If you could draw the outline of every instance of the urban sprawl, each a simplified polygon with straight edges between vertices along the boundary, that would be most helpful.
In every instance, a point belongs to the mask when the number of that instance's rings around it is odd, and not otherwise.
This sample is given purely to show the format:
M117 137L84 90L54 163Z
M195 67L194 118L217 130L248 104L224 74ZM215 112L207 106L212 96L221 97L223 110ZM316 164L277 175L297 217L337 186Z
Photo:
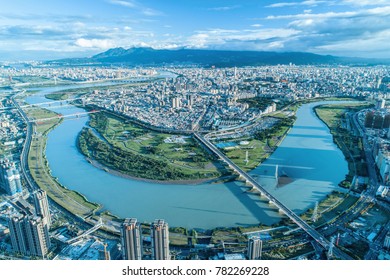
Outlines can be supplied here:
M239 259L282 258L281 248L294 258L311 259L330 258L342 258L342 253L336 253L339 247L353 259L390 259L390 192L390 68L385 66L365 67L330 66L303 66L289 65L235 68L211 68L188 67L156 68L135 68L88 66L78 67L53 67L37 63L31 63L20 67L6 64L0 65L0 259L208 259ZM277 226L240 233L240 237L234 242L216 238L213 230L170 228L162 216L148 224L138 222L137 217L121 217L110 220L79 217L57 205L46 192L30 182L28 171L24 170L24 165L31 169L35 163L23 162L24 153L29 152L29 125L38 126L42 120L26 121L23 111L34 109L22 100L36 88L72 84L92 85L101 82L101 87L88 88L83 92L71 92L60 104L70 102L93 112L108 112L148 129L164 132L189 135L199 133L211 141L252 137L257 133L272 128L281 121L277 114L291 119L295 114L294 105L320 100L356 100L367 102L368 107L358 111L345 111L340 124L347 134L360 139L362 159L365 163L366 174L354 174L347 186L357 202L321 225L310 224L317 220L317 204L308 222L312 228L330 240L325 243L320 240L313 241L304 231L292 230L297 227L291 222L286 222L285 230L279 231ZM387 221L370 226L367 220L378 210L387 217ZM353 244L366 244L364 253L348 254L348 248L353 252ZM178 236L186 242L179 244L176 240ZM172 137L165 141L180 141Z

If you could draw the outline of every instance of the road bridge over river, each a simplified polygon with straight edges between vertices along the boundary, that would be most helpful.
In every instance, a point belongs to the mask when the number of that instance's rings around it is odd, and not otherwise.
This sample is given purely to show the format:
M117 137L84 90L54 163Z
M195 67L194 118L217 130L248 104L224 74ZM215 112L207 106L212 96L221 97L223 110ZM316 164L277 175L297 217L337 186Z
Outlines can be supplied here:
M245 172L226 156L212 143L207 139L195 131L194 137L229 166L233 170L250 185L258 191L264 197L272 204L278 208L280 212L284 214L289 218L310 236L319 244L324 248L328 250L331 245L331 242L309 225L301 218L270 193L248 174ZM340 259L344 259L351 260L352 258L348 255L343 252L334 246L332 255Z

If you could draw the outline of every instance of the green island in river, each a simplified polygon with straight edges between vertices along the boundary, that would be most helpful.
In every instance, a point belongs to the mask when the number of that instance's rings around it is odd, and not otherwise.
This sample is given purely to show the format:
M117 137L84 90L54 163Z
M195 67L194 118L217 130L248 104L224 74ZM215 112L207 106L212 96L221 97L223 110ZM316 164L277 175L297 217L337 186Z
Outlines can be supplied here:
M91 114L90 122L78 136L78 147L91 163L97 162L101 167L116 171L120 174L128 174L131 178L148 179L160 182L177 182L208 180L226 175L232 179L231 173L202 148L192 137L171 134L159 133L132 123L128 120L104 111ZM252 164L248 165L244 164L245 154L245 149L240 148L223 151L236 163L248 170L253 169L267 157L279 144L294 122L288 115L278 112L270 117L280 118L277 125L245 139L234 139L234 141L247 140L255 146L256 151L262 152L256 159L251 157ZM311 217L313 210L309 209L301 217L316 228L332 221L356 202L357 198L347 193L334 191L319 203L319 219L313 223ZM361 104L357 106L345 103L334 105L324 105L315 109L316 113L329 127L336 143L341 149L342 145L336 139L340 124L345 123L345 113L362 109L370 104ZM259 223L259 225L246 228L219 228L214 230L209 234L219 240L222 235L228 242L232 237L232 231L236 230L239 235L244 231L270 228ZM172 240L172 244L179 245L185 244L187 239L179 234ZM349 166L350 174L348 174L346 182L355 174L352 170L353 161L350 157L346 156ZM278 231L274 231L272 235L276 240L288 238ZM290 104L288 112L294 112L301 104ZM284 219L276 225L290 225L289 221ZM104 213L103 213L106 219L117 219ZM49 186L49 196L53 198L58 195L51 193ZM348 150L342 148L344 155L349 154ZM61 197L66 201L70 198L66 196ZM79 201L80 204L89 203L85 201ZM341 133L346 133L341 126ZM356 153L360 151L358 144ZM72 212L72 206L67 208ZM344 140L349 137L345 134ZM344 187L350 187L347 183Z
M136 125L112 115L107 112L100 112L91 115L89 126L83 129L78 138L78 145L80 150L85 156L91 160L95 160L106 167L120 172L126 175L137 178L161 181L176 181L214 179L224 175L220 165L213 156L209 154L191 137L171 134L159 133Z

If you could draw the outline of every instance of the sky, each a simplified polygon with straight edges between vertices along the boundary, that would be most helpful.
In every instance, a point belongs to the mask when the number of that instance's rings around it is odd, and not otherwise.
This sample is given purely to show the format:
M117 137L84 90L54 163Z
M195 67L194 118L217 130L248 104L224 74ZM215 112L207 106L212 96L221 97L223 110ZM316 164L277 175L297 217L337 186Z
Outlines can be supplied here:
M91 56L114 47L151 47L157 49L172 49L181 48L204 49L272 51L282 52L296 51L339 56L379 58L390 58L390 0L284 0L278 1L256 0L35 0L0 0L0 60L33 60Z

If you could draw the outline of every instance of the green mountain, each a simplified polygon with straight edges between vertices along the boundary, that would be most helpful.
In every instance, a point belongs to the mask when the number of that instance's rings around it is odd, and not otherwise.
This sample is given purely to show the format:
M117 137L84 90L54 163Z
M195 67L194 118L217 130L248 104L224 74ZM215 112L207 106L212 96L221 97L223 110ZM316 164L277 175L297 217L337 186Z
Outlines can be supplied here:
M377 59L353 58L340 57L301 52L277 52L243 51L209 50L186 49L168 50L158 50L150 48L132 48L128 49L120 48L113 48L89 58L75 59L67 59L52 61L49 63L60 64L121 64L131 66L147 66L178 65L195 65L207 67L215 66L218 67L252 66L286 64L307 65L334 64L375 65L376 64L390 64L389 60L385 61Z

